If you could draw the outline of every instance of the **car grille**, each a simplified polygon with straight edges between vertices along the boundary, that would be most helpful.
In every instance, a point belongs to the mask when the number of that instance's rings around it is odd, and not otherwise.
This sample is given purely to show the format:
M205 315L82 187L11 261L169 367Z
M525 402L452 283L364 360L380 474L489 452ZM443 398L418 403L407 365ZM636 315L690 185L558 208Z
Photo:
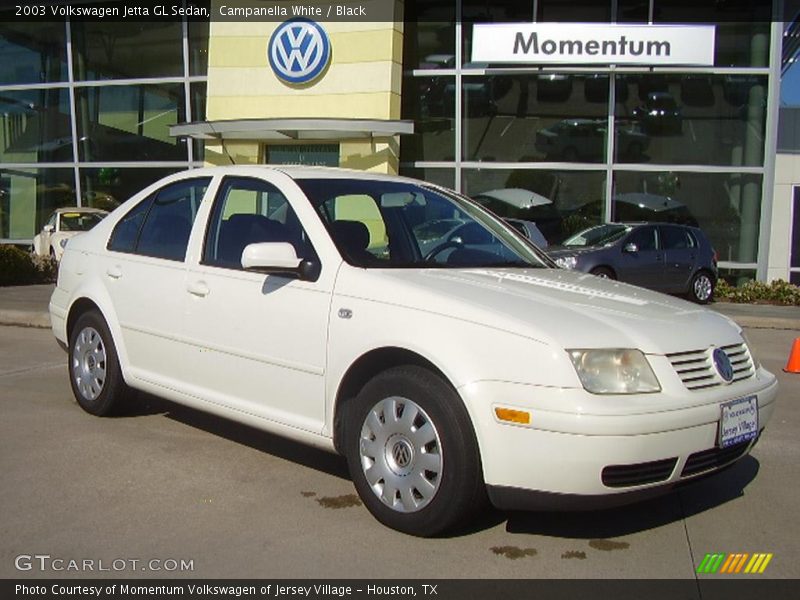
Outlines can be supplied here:
M701 390L719 386L724 383L713 364L712 357L713 347L707 349L666 354L676 372L688 390ZM733 382L740 381L752 377L755 372L753 362L747 347L744 343L720 347L729 357L734 370Z
M678 461L677 457L650 462L627 465L606 466L602 471L602 483L608 487L626 487L658 482L667 480L671 475Z
M681 476L685 477L698 474L707 471L720 468L742 457L747 451L750 445L750 441L723 448L715 448L695 453L689 456L682 471Z

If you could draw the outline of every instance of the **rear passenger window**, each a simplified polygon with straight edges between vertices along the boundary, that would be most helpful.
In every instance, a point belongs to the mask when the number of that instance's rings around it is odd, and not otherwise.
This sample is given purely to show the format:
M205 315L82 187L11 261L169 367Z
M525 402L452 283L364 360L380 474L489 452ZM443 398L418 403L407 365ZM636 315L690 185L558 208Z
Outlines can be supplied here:
M113 231L109 245L110 250L125 252L178 261L184 261L193 222L211 178L203 178L182 181L166 186L139 204L120 221Z
M661 230L663 238L662 243L664 249L669 250L684 249L691 248L695 246L694 240L687 230L677 227L662 227Z
M250 244L265 242L284 242L292 244L298 257L302 259L316 260L316 254L294 211L282 193L273 185L263 180L237 177L225 179L220 187L209 221L202 262L207 265L237 269L241 269L241 257L245 247Z

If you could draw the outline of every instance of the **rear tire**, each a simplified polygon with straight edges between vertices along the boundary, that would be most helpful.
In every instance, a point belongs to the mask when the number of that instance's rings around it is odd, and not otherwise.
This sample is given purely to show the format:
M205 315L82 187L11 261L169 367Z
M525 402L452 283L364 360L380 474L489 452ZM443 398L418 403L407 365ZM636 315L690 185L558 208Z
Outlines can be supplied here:
M352 479L361 499L376 519L389 527L408 534L427 537L440 534L460 524L485 505L486 493L477 443L471 421L461 399L451 387L432 372L418 366L402 366L380 373L367 383L358 395L345 406L345 434L344 449Z
M688 296L690 300L699 304L707 304L712 301L715 287L715 281L712 275L706 271L700 271L694 275L690 284L689 292Z
M122 407L131 395L132 391L125 383L122 375L116 350L110 331L102 315L95 309L80 316L72 330L69 342L69 377L73 393L78 403L86 412L98 416L109 416Z

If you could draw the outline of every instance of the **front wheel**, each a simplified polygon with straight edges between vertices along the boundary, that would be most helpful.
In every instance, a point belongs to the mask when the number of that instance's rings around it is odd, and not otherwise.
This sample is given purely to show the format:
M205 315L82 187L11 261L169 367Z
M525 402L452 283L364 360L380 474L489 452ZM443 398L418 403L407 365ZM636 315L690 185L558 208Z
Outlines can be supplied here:
M700 304L707 304L712 300L715 285L715 281L709 273L705 271L700 271L694 275L691 282L689 292L689 298L693 301Z
M346 407L345 451L351 476L360 497L370 512L381 522L394 529L417 536L433 536L452 528L466 520L484 502L485 488L475 434L462 400L440 377L420 367L404 366L388 370L374 377Z
M590 271L590 274L594 275L600 278L613 280L617 278L614 273L611 269L604 267L596 267Z
M85 411L97 416L107 416L116 411L128 398L131 392L123 379L115 346L108 326L100 313L94 310L84 314L79 318L71 332L69 344L69 373L72 390L77 402Z

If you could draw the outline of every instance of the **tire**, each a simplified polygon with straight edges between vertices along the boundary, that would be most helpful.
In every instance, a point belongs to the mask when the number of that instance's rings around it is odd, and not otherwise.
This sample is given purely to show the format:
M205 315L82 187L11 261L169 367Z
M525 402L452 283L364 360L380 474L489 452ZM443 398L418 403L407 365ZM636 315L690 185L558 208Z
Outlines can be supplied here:
M700 271L693 276L690 284L688 296L690 300L699 304L707 304L712 301L715 287L715 281L712 275L706 271Z
M601 278L607 279L616 280L616 276L614 272L610 269L606 267L596 267L591 270L590 273L591 274Z
M362 501L377 520L389 527L411 535L427 537L440 534L464 522L486 504L486 492L475 434L463 403L454 390L440 378L424 368L413 366L391 368L375 377L345 407L345 453L353 482Z
M96 416L107 416L114 413L125 404L132 392L123 379L115 346L109 329L100 312L93 310L81 315L70 333L68 367L70 383L76 400L85 411Z

